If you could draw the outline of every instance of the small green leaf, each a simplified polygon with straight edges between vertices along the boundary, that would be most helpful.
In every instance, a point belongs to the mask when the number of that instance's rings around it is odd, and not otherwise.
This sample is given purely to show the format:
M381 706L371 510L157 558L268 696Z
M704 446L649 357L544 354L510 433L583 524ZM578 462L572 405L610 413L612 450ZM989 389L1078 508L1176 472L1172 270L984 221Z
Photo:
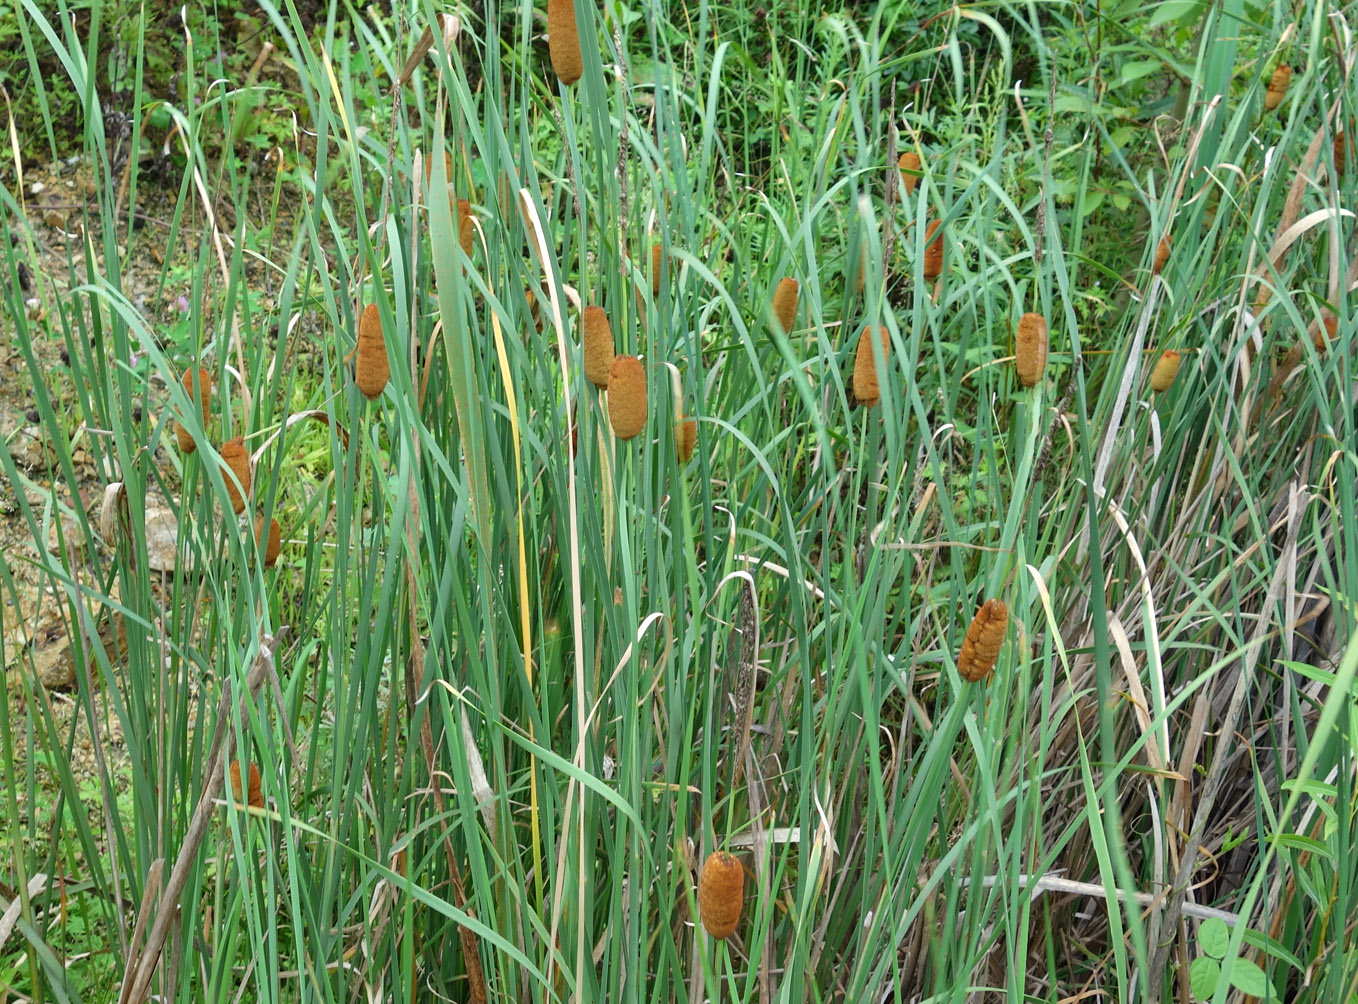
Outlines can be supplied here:
M1158 60L1138 60L1125 63L1122 67L1120 77L1120 84L1127 84L1162 70L1164 65Z
M1214 996L1220 972L1220 968L1217 961L1206 956L1199 956L1193 960L1190 966L1190 989L1193 997L1198 1000L1207 1000Z
M1102 204L1105 197L1105 193L1101 191L1095 191L1087 194L1081 205L1081 216L1088 216L1099 208Z
M1263 998L1276 996L1263 970L1256 964L1246 959L1236 958L1230 970L1230 982L1233 987L1245 994L1256 997Z
M1207 7L1206 0L1165 0L1155 11L1150 18L1149 27L1157 27L1173 21L1179 21L1181 26L1186 26L1202 14Z
M1210 918L1202 924L1198 934L1198 942L1201 949L1208 955L1216 959L1223 958L1227 950L1230 938L1229 931L1225 923L1217 918Z

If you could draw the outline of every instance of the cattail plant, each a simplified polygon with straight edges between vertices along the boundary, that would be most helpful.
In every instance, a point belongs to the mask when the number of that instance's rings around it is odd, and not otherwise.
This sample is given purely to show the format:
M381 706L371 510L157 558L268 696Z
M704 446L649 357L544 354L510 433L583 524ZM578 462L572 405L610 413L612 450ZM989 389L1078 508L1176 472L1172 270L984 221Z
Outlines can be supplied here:
M743 911L744 891L744 869L738 858L726 851L714 851L706 860L701 870L698 885L698 901L700 918L706 932L718 940L726 939L735 931Z
M1352 144L1347 138L1345 131L1341 129L1336 134L1333 141L1333 159L1336 175L1341 176L1345 173L1349 148Z
M248 789L242 789L241 766L240 760L231 761L230 768L231 788L234 798L238 805L247 805L252 808L264 808L265 804L262 792L262 780L258 768L253 762L248 765Z
M628 355L617 355L611 365L607 387L607 401L612 428L618 439L629 440L643 431L646 423L647 402L646 397L646 377L643 365L637 357Z
M1163 269L1170 255L1171 245L1170 236L1167 234L1162 236L1158 244L1153 263L1153 275L1158 275Z
M573 0L547 0L549 54L553 70L562 83L568 86L577 82L583 74L583 63Z
M581 319L584 365L587 379L598 388L605 389L609 386L610 372L615 358L614 343L609 320L603 308L598 306L589 306L584 309Z
M682 419L676 424L675 437L677 457L680 464L687 464L692 457L696 444L696 419Z
M1322 319L1322 325L1317 329L1314 339L1314 345L1317 352L1323 355L1328 349L1330 343L1337 337L1338 323L1338 316L1327 311Z
M969 626L962 644L957 664L959 675L968 682L977 682L987 677L993 669L1007 630L1008 611L1004 602L998 599L989 599L978 609Z
M530 317L536 332L540 334L543 329L543 318L541 309L538 299L532 290L526 290L525 295Z
M181 384L191 401L197 401L200 407L202 423L205 429L209 421L211 398L211 376L205 368L195 367L185 371L181 379ZM184 453L193 453L196 449L196 444L189 429L176 419L175 431L179 449Z
M788 277L781 280L775 290L772 300L772 310L776 320L783 333L788 333L794 328L798 305L799 295L799 283L795 279Z
M912 195L917 185L919 179L917 175L909 172L918 172L921 167L921 159L917 154L911 151L901 153L898 159L898 168L902 173L904 191L907 196Z
M1022 315L1019 322L1015 342L1015 366L1020 383L1026 388L1032 388L1041 380L1045 372L1048 350L1048 331L1045 319L1040 313L1029 312Z
M860 245L860 257L858 270L856 280L856 292L861 295L864 289L866 276L869 262L867 244L865 242Z
M1266 110L1275 110L1283 101L1289 86L1293 71L1291 66L1286 64L1280 64L1274 71L1268 84L1265 99Z
M1157 361L1151 375L1150 382L1152 390L1158 393L1162 393L1170 389L1176 378L1181 364L1181 354L1174 350L1166 350Z
M220 446L219 452L223 461L222 474L233 510L238 515L244 511L246 498L249 494L251 485L250 458L242 437L236 437Z
M877 337L878 345L884 372L886 367L890 344L888 330L884 327L875 328L866 324L860 333L853 375L853 395L858 403L867 407L875 406L880 398L880 387L877 370L873 356L873 340L874 330Z
M935 280L942 274L944 265L944 254L943 237L942 233L935 235L942 221L936 220L928 224L925 235L925 250L924 254L923 275L926 280Z
M662 283L663 249L661 242L656 242L653 246L651 252L651 277L653 297L658 298Z
M390 367L385 344L385 336L379 309L375 303L369 303L360 317L355 375L355 383L368 400L374 400L382 394L390 378Z
M456 223L458 231L460 244L465 254L469 257L473 254L474 246L474 231L473 214L469 200L458 198L456 202Z
M269 518L267 529L267 538L265 535L266 529L264 517L262 515L257 518L255 526L255 534L258 545L263 554L265 568L272 568L276 563L281 552L282 542L280 526L276 519Z

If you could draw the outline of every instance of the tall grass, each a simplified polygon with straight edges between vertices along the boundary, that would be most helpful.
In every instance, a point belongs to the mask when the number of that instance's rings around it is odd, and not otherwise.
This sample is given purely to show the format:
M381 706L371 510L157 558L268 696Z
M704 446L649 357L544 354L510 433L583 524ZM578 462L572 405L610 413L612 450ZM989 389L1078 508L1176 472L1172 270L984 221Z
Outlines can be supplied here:
M9 693L0 720L6 899L18 903L0 961L10 1000L111 1001L138 992L185 1000L708 1000L1227 999L1348 1000L1355 987L1354 685L1355 497L1351 194L1331 170L1355 55L1332 4L1313 0L1278 24L1233 0L1183 16L1122 4L1093 21L1059 5L961 6L922 20L906 4L834 9L646 6L642 18L577 2L583 75L558 87L529 5L332 11L308 38L296 8L261 0L288 84L222 83L201 62L226 37L188 38L172 143L184 166L165 227L130 231L127 210L150 185L136 157L117 175L91 64L104 23L20 0L27 46L55 51L85 101L81 151L98 182L62 263L24 223L24 190L2 196L19 240L3 252L7 326L56 458L49 472L24 469L6 442L0 460L34 547L0 556ZM586 380L578 319L585 304L608 310L616 350L645 363L648 425L628 442L612 437L606 395ZM33 581L61 614L78 671L69 714L36 684L8 620ZM715 942L698 923L697 869L717 850L735 851L746 869L745 910L733 938ZM963 682L956 663L973 612L989 596L1008 605L1009 630L988 684ZM370 403L352 379L359 313L371 301L382 315L391 379ZM188 340L167 344L128 275L152 273L169 296L187 261ZM1047 373L1029 390L1014 375L1011 320L1031 310L1049 319ZM262 98L297 112L289 146L260 161L240 139ZM850 380L863 326L886 328L876 407L858 407ZM94 520L82 504L77 444L129 503L115 519ZM256 463L245 514L234 519L218 449L240 435ZM146 513L162 497L180 528L174 572L153 570ZM259 765L266 808L240 807L222 778L232 760ZM1283 106L1265 116L1263 66L1280 54L1297 69ZM208 368L215 387L205 425L178 377L191 364ZM801 283L796 324L775 323L769 292L783 276ZM1171 390L1151 393L1150 369L1167 348L1184 360ZM892 183L898 150L925 152L913 191ZM938 282L922 276L930 220L947 245ZM19 260L45 261L31 313L18 286ZM282 526L283 555L266 569L258 518ZM70 753L88 735L97 787L83 787ZM1340 318L1328 353L1313 345L1325 309ZM681 418L696 418L696 450L678 461ZM470 200L476 232L467 253L455 200ZM97 643L107 617L124 626L125 648ZM199 445L190 456L173 448L176 418ZM50 373L54 345L68 350L69 372ZM1152 275L1161 235L1173 253Z

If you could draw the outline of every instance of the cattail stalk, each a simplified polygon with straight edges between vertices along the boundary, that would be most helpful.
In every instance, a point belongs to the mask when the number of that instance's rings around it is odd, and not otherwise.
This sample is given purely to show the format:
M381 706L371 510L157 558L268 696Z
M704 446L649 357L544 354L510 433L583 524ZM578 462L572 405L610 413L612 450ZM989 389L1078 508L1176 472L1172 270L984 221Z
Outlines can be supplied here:
M908 151L901 154L898 160L898 167L902 174L904 190L907 196L912 195L920 179L916 174L908 172L918 172L921 167L921 159L916 153Z
M1003 643L1007 628L1008 612L1005 603L998 599L989 599L978 609L967 630L958 659L958 673L966 682L977 682L987 677L992 671Z
M375 303L369 303L360 317L355 375L355 383L368 400L374 400L382 394L389 380L390 368L385 342L385 335L379 309Z
M1045 372L1048 352L1048 331L1045 319L1040 313L1029 312L1022 315L1018 325L1015 348L1015 362L1017 374L1020 382L1025 388L1032 388L1041 380Z
M944 266L944 255L943 236L940 232L935 236L942 221L936 220L928 224L925 235L925 246L923 269L923 275L926 280L936 280L942 274Z
M788 277L781 280L775 290L772 300L772 311L779 326L785 334L791 332L795 326L799 295L799 285L796 279Z
M238 515L244 511L246 498L250 494L251 480L250 458L242 437L236 437L220 446L219 452L223 461L222 474L233 510Z
M203 428L206 429L209 420L211 400L211 376L205 368L195 367L185 371L181 379L181 383L190 400L199 402ZM189 429L176 419L175 426L176 440L182 453L193 453L196 449L196 443Z
M874 328L866 324L860 334L853 375L853 394L858 403L868 407L876 406L881 394L877 368L873 356ZM890 344L888 330L884 327L875 328L883 372L886 370Z
M1170 389L1176 378L1181 364L1181 354L1174 350L1166 350L1157 361L1151 375L1150 382L1152 390L1158 393L1162 393Z
M280 526L276 519L269 519L267 529L267 538L265 534L265 523L263 515L256 518L255 533L259 548L263 553L265 568L272 568L276 563L281 552L282 542Z
M687 464L692 457L696 446L696 419L681 419L676 426L675 435L677 457L680 464Z
M663 252L662 244L658 242L653 245L651 252L651 277L653 297L658 298L660 293L662 282Z
M1272 111L1279 107L1285 98L1293 72L1292 67L1286 64L1281 64L1274 71L1268 84L1265 99L1265 107L1267 111Z
M549 54L553 70L562 83L569 86L577 82L583 74L583 67L580 40L577 28L574 0L548 0L548 30Z
M645 429L647 409L645 368L637 356L619 355L614 358L610 371L607 387L607 400L611 425L618 440L630 440Z
M248 789L242 789L241 764L239 760L230 762L231 789L236 803L243 807L245 803L252 808L264 808L265 804L262 792L262 779L257 766L253 762L248 765Z
M610 373L615 357L614 343L609 320L603 308L598 306L587 306L582 314L581 321L585 373L588 380L598 388L605 389L609 386Z
M719 940L728 938L737 928L743 910L744 890L744 869L738 858L728 852L716 851L707 858L700 872L698 888L698 900L700 919L708 934Z

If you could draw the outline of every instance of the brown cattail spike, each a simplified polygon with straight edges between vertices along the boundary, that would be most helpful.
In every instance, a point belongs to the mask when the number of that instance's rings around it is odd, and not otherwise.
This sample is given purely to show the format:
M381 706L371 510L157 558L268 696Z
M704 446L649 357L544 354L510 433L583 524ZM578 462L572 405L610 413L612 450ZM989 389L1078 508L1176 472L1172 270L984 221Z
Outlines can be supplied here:
M1018 325L1015 344L1015 359L1017 375L1021 384L1026 388L1034 387L1042 378L1045 372L1048 350L1048 331L1045 319L1040 313L1029 312L1022 315Z
M1159 241L1155 255L1153 265L1153 275L1157 275L1162 271L1170 256L1171 244L1169 235L1164 235Z
M211 399L211 376L205 368L197 367L185 371L180 382L191 401L197 401L200 407L203 428L206 428L209 420ZM183 424L176 420L175 426L176 438L181 452L190 453L196 451L196 444L191 433Z
M1285 98L1293 71L1290 65L1280 64L1274 71L1268 84L1265 99L1265 106L1267 110L1272 111L1279 107Z
M1328 350L1330 343L1337 337L1338 323L1338 318L1335 314L1327 312L1322 320L1322 325L1315 334L1314 345L1317 352L1323 354Z
M615 435L622 440L630 440L645 429L647 411L645 370L640 360L636 356L619 355L614 358L610 371L607 389L607 400L611 424Z
M242 437L237 437L221 445L219 452L223 461L222 474L233 510L238 515L244 510L246 497L250 494L251 480L250 458Z
M456 199L456 222L458 230L460 244L465 254L470 258L474 249L474 229L473 216L470 202L465 199Z
M1341 177L1345 172L1347 166L1348 152L1351 143L1347 138L1345 130L1339 130L1336 135L1333 142L1333 157L1336 175Z
M799 285L797 280L789 277L781 280L776 288L772 300L772 308L774 316L779 326L784 333L789 333L795 326L799 295Z
M241 781L241 767L240 760L231 761L230 767L231 787L233 796L237 804L247 803L249 807L263 809L265 804L262 792L262 780L258 768L253 762L248 765L248 789L243 791Z
M880 398L880 387L877 367L873 356L874 330L877 336L876 341L883 369L882 373L886 371L890 343L888 330L884 327L873 328L870 324L862 329L858 344L853 376L853 395L859 404L869 407L875 406Z
M901 154L898 160L898 168L902 173L905 196L912 195L919 180L917 174L908 172L918 172L921 167L921 159L916 153L908 151Z
M964 638L958 660L958 673L967 682L977 682L988 676L993 669L1007 630L1008 611L1004 602L998 599L990 599L981 605L971 622Z
M1176 378L1181 364L1181 355L1176 351L1167 349L1157 361L1152 373L1150 380L1152 390L1158 393L1162 393L1170 389Z
M609 386L610 372L615 358L613 337L608 317L603 308L598 306L589 306L583 311L581 321L585 373L588 380L601 390Z
M267 539L265 535L265 523L263 515L257 518L255 529L256 539L264 557L264 567L269 568L274 567L280 554L282 545L281 529L276 519L269 519L267 529Z
M548 0L548 30L549 54L553 70L562 83L568 86L578 81L583 71L580 40L577 28L574 0Z
M698 888L698 903L701 922L708 934L717 939L727 939L737 928L743 910L744 888L744 870L738 858L728 852L716 851L707 858L700 873Z
M928 225L925 235L925 245L923 272L924 278L928 280L935 280L943 273L944 261L943 234L935 235L942 221L935 220Z
M651 279L653 296L658 299L662 283L663 249L662 244L658 242L653 245L651 252Z
M376 304L368 304L360 317L355 375L355 383L368 400L374 400L382 394L390 378L390 367L386 349L384 331L379 310Z
M696 420L692 419L680 420L676 428L676 450L680 464L686 464L692 457L696 444Z

